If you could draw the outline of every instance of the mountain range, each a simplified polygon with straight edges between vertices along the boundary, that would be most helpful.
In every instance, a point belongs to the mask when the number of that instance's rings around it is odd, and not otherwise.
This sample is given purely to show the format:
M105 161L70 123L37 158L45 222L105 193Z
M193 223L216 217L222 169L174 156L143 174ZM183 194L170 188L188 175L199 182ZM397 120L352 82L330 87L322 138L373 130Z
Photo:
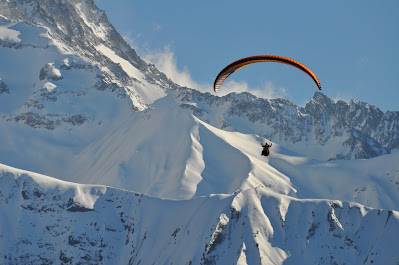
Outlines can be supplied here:
M9 0L0 2L0 161L0 264L13 264L397 264L399 260L397 249L399 229L399 111L382 112L378 107L354 100L348 102L332 100L320 92L316 92L306 107L300 107L284 99L262 99L247 93L232 93L222 97L177 85L154 66L141 59L109 22L105 12L97 8L92 0ZM260 157L260 144L266 141L273 141L270 157Z

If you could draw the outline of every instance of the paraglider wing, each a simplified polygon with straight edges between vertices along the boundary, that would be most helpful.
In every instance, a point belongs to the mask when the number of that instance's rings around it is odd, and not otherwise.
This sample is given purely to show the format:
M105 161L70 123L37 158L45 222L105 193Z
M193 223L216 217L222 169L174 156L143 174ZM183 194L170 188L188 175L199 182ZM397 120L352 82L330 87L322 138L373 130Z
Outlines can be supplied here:
M214 91L217 92L222 84L232 73L241 68L254 63L263 62L275 62L287 64L295 67L301 70L310 76L314 81L321 91L321 86L316 76L312 71L302 64L294 60L285 57L270 55L260 55L258 56L254 56L241 59L232 63L223 69L218 75L215 80L214 85Z

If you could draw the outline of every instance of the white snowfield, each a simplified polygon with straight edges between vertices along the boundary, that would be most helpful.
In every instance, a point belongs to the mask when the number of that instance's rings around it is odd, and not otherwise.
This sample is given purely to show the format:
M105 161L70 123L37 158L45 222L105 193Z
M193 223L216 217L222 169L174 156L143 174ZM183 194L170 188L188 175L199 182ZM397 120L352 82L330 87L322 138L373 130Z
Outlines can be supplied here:
M161 198L178 199L186 199L213 194L231 194L238 190L264 186L275 192L303 199L327 199L357 202L370 207L395 210L399 210L399 172L395 161L399 161L399 152L367 160L333 161L318 161L292 152L274 143L269 157L260 156L262 139L257 136L225 131L215 128L200 120L188 112L178 107L173 97L167 96L154 102L153 108L143 112L132 113L126 110L127 115L121 115L112 121L104 120L94 133L90 125L77 127L73 132L61 130L36 130L34 135L25 133L21 143L21 132L9 125L7 137L0 139L2 141L12 141L19 150L34 150L40 146L40 152L20 152L13 157L13 149L5 149L1 151L8 160L7 164L11 165L23 162L29 170L54 176L60 179L80 183L92 183L130 190ZM44 139L58 139L53 141L48 141ZM10 145L4 142L4 148Z
M72 17L51 19L54 1L40 1L40 5L33 1L9 0L0 4L0 104L0 264L256 264L399 264L399 152L366 160L330 161L318 160L290 151L290 146L273 143L270 156L261 156L261 143L267 140L256 135L219 130L182 107L175 93L181 87L168 85L169 80L152 66L146 64L114 33L109 36L112 29L103 12L95 8L94 1L66 0L61 7ZM58 37L57 32L68 32L69 21L89 35L68 42ZM203 109L213 119L223 119L216 105ZM15 12L31 18L30 23L14 22L9 18ZM243 122L234 117L230 125L243 133L247 131ZM41 13L32 14L38 5L51 23L45 23ZM333 143L325 148L341 148ZM94 42L94 47L83 45Z
M81 183L109 183L105 185L87 185L64 181L0 164L0 221L2 258L6 264L31 263L69 263L80 262L92 264L235 264L391 264L399 259L397 248L399 228L398 195L399 171L395 162L399 160L399 152L367 160L337 161L317 161L290 151L274 143L269 157L260 156L262 139L256 136L216 129L176 106L173 97L167 96L155 102L152 109L124 117L123 121L81 151L60 170L73 175L65 178ZM113 182L120 188L111 188Z
M64 165L54 156L45 157L51 166L56 165L64 178L75 182L68 182L0 164L0 249L0 257L5 264L36 263L144 264L256 264L390 264L399 259L397 248L399 229L398 207L399 171L396 163L399 159L399 152L367 160L337 161L317 161L292 152L274 143L269 157L260 156L262 139L256 136L216 129L176 106L173 97L167 96L155 102L152 109L126 116L85 147L76 149L74 156L63 151ZM51 150L49 143L43 140L40 147ZM102 183L107 185L89 185L76 183Z
M8 28L15 25L15 23L11 23L5 26L3 22L1 26L0 27L0 39L3 40L7 40L13 42L19 42L22 40L17 36L21 34L20 33L19 31Z
M3 264L70 263L107 264L201 264L391 264L399 259L397 248L399 228L399 212L368 208L357 203L343 202L336 200L299 199L277 193L262 185L230 194L210 195L184 200L169 200L104 186L76 184L13 168L0 164L0 227L1 231L0 256Z

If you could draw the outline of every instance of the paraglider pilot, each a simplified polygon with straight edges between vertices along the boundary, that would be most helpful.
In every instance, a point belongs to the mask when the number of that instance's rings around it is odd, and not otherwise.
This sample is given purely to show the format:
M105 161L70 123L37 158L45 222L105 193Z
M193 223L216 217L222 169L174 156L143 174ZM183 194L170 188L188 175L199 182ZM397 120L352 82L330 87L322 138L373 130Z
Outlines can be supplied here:
M267 143L266 142L264 146L261 142L261 146L263 147L262 154L260 155L264 156L268 156L270 154L269 147L273 146L272 145L272 143L270 143L270 145Z

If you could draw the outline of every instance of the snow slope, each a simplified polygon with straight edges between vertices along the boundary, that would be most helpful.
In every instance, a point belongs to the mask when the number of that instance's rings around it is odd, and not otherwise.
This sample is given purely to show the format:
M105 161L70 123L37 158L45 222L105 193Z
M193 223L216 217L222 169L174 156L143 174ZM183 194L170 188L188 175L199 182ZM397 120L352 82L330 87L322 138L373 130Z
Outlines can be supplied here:
M104 12L96 8L93 1L69 0L51 0L35 1L9 0L0 2L0 55L3 60L0 66L0 203L0 264L305 264L398 264L399 258L397 251L399 228L399 152L366 160L324 161L293 152L307 148L312 157L328 158L342 152L350 157L361 156L368 150L375 156L396 148L397 113L382 114L375 108L356 102L334 104L319 92L309 104L309 110L301 110L286 100L265 101L248 94L229 95L220 99L176 85L154 67L141 60L109 23ZM280 144L274 143L269 157L260 157L262 137L254 133L265 126L265 109L270 107L276 124L274 128L282 138ZM310 128L292 126L298 116L301 121L317 122L315 129L325 131L317 143L311 134L302 134ZM343 121L332 115L326 124L327 114L341 107L348 110L346 114L364 113ZM297 136L306 139L292 148ZM332 149L349 140L348 144L341 150ZM385 148L370 136L382 138ZM352 121L355 128L342 126ZM383 128L376 135L373 129ZM312 112L320 115L311 119Z
M249 93L231 93L222 97L209 93L204 93L188 88L174 91L176 98L182 108L186 109L202 120L215 127L230 131L237 131L250 134L256 134L268 138L296 152L321 160L343 160L371 158L390 153L399 147L399 111L388 111L384 114L378 107L352 99L349 104L340 100L335 102L320 92L315 92L313 97L305 107L300 107L283 98L271 99L259 98Z
M77 154L72 163L63 165L66 172L77 173L66 178L83 184L82 178L91 183L116 183L126 190L96 185L84 185L61 181L41 175L0 165L0 207L0 258L7 264L31 263L142 264L370 264L395 264L399 259L396 248L399 229L399 212L379 209L398 209L397 184L399 180L397 165L398 153L367 160L341 161L317 161L290 151L277 144L273 144L271 155L267 158L260 156L262 138L258 136L220 130L207 124L178 107L170 95L154 102L154 108L141 113L126 116L106 134L102 135ZM367 208L359 203L377 208Z
M168 200L104 186L75 184L58 180L42 175L16 169L0 164L0 260L2 264L218 264L395 264L399 259L397 248L399 228L399 212L368 208L356 203L313 199L301 200L275 193L264 187L253 188L228 195L209 195L187 200Z
M323 198L338 199L344 201L355 201L365 205L377 208L392 209L399 210L399 167L397 163L399 160L399 152L370 159L362 159L346 161L318 161L304 156L296 155L287 155L287 152L279 152L276 147L276 152L270 157L269 164L274 168L289 177L297 191L297 198Z
M82 183L93 183L117 187L165 198L186 199L209 194L232 193L237 190L261 185L269 187L275 192L292 195L301 198L337 199L347 201L355 201L372 207L388 209L398 209L398 167L393 163L399 159L397 153L366 160L336 161L318 161L289 151L275 143L271 150L272 154L268 159L259 155L261 150L260 143L263 139L257 136L225 131L212 127L178 106L172 95L159 99L152 104L152 108L142 112L130 112L127 105L120 105L116 97L100 97L99 93L108 92L86 91L85 99L92 97L96 101L108 106L116 106L111 120L103 120L99 124L85 123L71 130L57 129L51 131L39 128L31 133L31 128L14 122L6 122L2 134L2 162L11 165L23 165L25 169L50 175L64 180ZM102 117L112 114L103 109ZM79 97L71 99L77 104L85 104L77 101Z
M257 136L225 131L215 128L200 120L184 109L180 109L172 96L167 96L153 103L153 107L143 112L127 113L112 121L104 121L95 133L91 133L92 127L83 125L76 131L55 130L50 133L46 130L38 130L33 134L28 134L25 130L15 134L15 128L8 127L9 133L2 141L13 141L15 150L3 149L4 157L15 152L14 161L21 160L36 171L65 180L81 183L93 183L117 187L164 198L185 199L212 194L230 194L238 190L261 186L265 186L276 192L300 198L312 198L353 201L372 207L399 210L398 184L399 180L397 164L393 163L399 159L398 153L365 160L335 161L319 161L291 152L275 143L271 150L271 156L267 158L260 156L261 149L260 143L265 140ZM38 153L31 151L36 149L33 145L43 151Z

